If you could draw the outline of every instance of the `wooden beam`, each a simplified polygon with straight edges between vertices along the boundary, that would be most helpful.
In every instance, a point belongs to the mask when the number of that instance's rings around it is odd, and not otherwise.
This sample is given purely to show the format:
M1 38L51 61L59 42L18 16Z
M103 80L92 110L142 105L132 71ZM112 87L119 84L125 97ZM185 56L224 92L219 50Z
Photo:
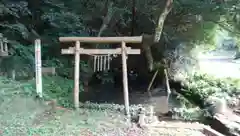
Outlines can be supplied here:
M0 56L3 57L9 56L8 52L6 52L2 51L4 52L0 51Z
M204 126L203 128L203 132L205 135L214 136L224 136L224 135L220 133L208 126Z
M42 74L45 75L55 75L56 73L56 68L54 67L42 67Z
M80 48L79 53L82 54L121 54L122 52L121 53L121 48L113 49L88 49ZM128 47L126 50L126 53L129 54L140 54L141 52L141 50L139 49L132 49ZM61 53L64 54L75 54L75 48L73 47L68 48L70 49L62 49Z
M61 42L74 42L78 41L84 43L121 43L123 41L126 43L141 43L142 41L142 36L137 36L135 37L60 37L59 40Z
M130 117L129 104L129 95L128 84L127 69L127 58L126 54L127 56L126 51L126 44L123 40L122 45L122 66L123 82L123 86L124 96L125 112L128 117Z
M77 40L76 45L75 50L76 48L75 57L75 61L74 76L74 105L75 109L78 109L79 107L79 85L80 69L80 65L79 67L80 63L80 56L79 52L80 48L80 42L78 41Z

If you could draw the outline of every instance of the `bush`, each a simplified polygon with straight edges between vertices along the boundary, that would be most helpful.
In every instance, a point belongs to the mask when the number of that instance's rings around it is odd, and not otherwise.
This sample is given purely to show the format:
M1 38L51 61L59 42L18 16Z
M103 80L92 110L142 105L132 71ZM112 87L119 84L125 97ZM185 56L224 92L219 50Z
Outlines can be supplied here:
M196 103L202 107L203 107L207 104L203 102L209 97L212 96L225 99L230 105L232 104L232 100L234 99L238 99L240 95L240 79L229 79L231 78L225 79L220 79L209 76L204 74L195 73L192 75L187 77L184 81L184 85L186 89L183 89L185 96L186 97L195 103Z

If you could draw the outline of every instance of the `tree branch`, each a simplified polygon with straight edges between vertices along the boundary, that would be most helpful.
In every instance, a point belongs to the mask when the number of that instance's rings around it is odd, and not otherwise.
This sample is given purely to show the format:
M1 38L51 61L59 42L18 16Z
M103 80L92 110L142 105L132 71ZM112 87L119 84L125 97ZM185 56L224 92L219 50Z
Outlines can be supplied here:
M162 32L164 25L164 23L168 14L169 14L173 6L173 0L167 0L166 4L162 13L160 14L157 26L156 25L154 37L154 42L158 42L160 40Z
M173 4L173 0L167 0L166 4L163 11L159 16L158 23L155 29L155 34L153 35L148 35L144 34L143 37L143 41L142 45L143 49L145 52L146 57L148 62L148 67L151 72L153 70L153 66L154 60L152 56L151 49L151 45L152 45L160 40L162 32L164 26L164 22L167 16L170 12L172 8Z
M109 23L112 18L113 14L113 8L112 10L113 4L113 2L110 2L109 5L107 1L108 8L106 16L103 18L103 22L100 28L99 32L97 36L100 37L105 29L106 29Z

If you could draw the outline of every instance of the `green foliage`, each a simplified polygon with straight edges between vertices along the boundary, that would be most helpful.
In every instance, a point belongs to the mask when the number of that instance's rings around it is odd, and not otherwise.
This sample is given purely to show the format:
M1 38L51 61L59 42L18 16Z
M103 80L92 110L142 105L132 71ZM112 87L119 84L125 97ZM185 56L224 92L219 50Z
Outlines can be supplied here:
M32 64L32 53L29 55L29 46L32 46L33 40L39 37L44 41L43 44L42 54L44 61L43 65L54 65L56 64L45 64L45 60L48 61L59 59L61 63L67 59L63 57L59 57L60 52L59 48L60 46L57 40L59 36L97 36L104 21L103 20L107 13L107 9L109 9L111 18L106 30L101 34L104 36L110 36L129 35L131 32L132 14L131 16L132 7L129 1L115 1L117 0L107 2L98 0L92 1L83 0L79 1L75 0L67 1L60 0L42 1L41 2L35 1L32 3L26 0L14 1L3 0L0 4L0 18L2 18L0 25L0 30L11 42L14 57L20 55L15 52L21 50L22 55L16 60L25 60L27 56ZM224 3L218 3L206 0L174 0L174 7L167 19L164 26L162 39L168 43L175 39L181 41L185 41L193 43L199 42L210 43L206 45L212 45L215 32L217 25L227 30L227 25L231 25L231 30L236 30L235 34L240 29L233 29L238 27L238 7L239 1L231 0ZM136 18L135 35L142 35L142 33L153 33L157 19L163 8L164 2L165 1L147 0L136 2ZM71 69L71 65L64 62L64 66L64 70ZM112 2L111 8L108 7L110 2ZM58 63L57 67L63 66L63 65ZM70 74L70 70L63 73ZM87 68L81 67L82 70ZM194 44L186 44L189 45L196 45Z
M10 49L10 53L11 55L7 57L2 57L1 60L0 64L1 72L10 73L14 70L16 75L16 78L21 77L21 78L26 77L24 78L29 78L33 77L34 73L34 64L35 60L34 53L34 49L33 47L29 47L21 45L22 44L16 44L18 45L14 46Z
M209 112L209 98L211 97L218 98L226 100L228 105L233 107L237 106L238 102L235 100L239 100L240 92L240 80L238 79L218 79L204 74L196 73L192 74L194 75L188 75L188 76L183 82L183 88L180 93L185 97L183 98L178 98L179 100L189 102L190 100L191 104L193 104L200 107L201 108L195 107L187 107L175 108L172 110L174 114L173 118L177 119L190 120L198 120L205 121L208 123L210 123L206 120L209 116L211 119L212 115ZM184 100L187 99L188 101Z
M213 96L225 99L226 100L231 103L231 98L238 98L240 94L240 80L238 79L218 79L207 75L199 74L195 73L194 75L188 77L184 82L186 89L183 90L186 98L201 106L202 107L206 106L205 100L210 96Z
M204 110L202 110L198 107L194 108L175 108L172 110L174 114L173 117L175 119L185 120L190 121L203 121L206 116L205 117L205 113Z
M64 78L56 76L57 77L44 77L43 80L43 94L45 98L51 100L51 99L55 99L58 100L58 103L63 106L66 107L72 107L73 101L72 102L73 96L73 88L74 84L73 80L71 80ZM81 90L80 91L83 89L80 87Z
M73 87L74 83L73 80L71 80L57 76L50 77L48 76L44 76L43 79L43 94L44 100L50 100L55 99L57 100L59 105L61 105L65 107L72 107L73 101L72 102L73 96L72 91L73 93ZM14 96L14 94L17 94L21 96L35 96L36 94L35 83L36 85L35 80L33 80L26 82L27 81L21 82L13 81L3 77L1 77L0 81L0 85L2 89L0 91L2 99L6 99L5 98ZM80 86L80 91L83 89L81 85Z
M1 3L1 12L0 16L6 19L0 26L4 33L7 33L14 41L16 37L11 37L9 31L19 34L23 38L28 41L30 40L33 33L42 37L50 39L56 38L59 36L65 36L69 35L82 36L97 35L98 32L102 23L102 18L106 13L107 5L105 1L75 1L77 0L67 1L58 0L52 1L44 1L39 5L35 7L24 0L17 2L13 2L4 0L4 3ZM192 39L191 37L187 37L186 33L190 32L193 37L196 33L196 39L199 40L199 38L206 34L206 31L211 31L214 25L206 27L205 22L218 24L220 20L222 24L231 20L231 24L233 24L235 19L237 24L238 8L239 1L232 0L221 4L214 2L198 0L189 1L183 0L174 1L174 6L173 10L167 19L164 30L165 36L169 35L174 37L185 36L186 39ZM153 0L151 1L140 1L136 3L137 15L138 16L137 25L136 29L137 35L141 35L144 32L151 33L155 27L154 24L163 7L164 3ZM131 20L131 4L127 1L110 1L114 3L111 11L113 15L108 28L104 35L116 35L116 31L122 34L130 32ZM41 31L32 27L41 27L43 26L35 26L38 24L29 24L28 20L31 20L31 16L40 16L40 24L44 25L42 29ZM38 14L32 10L33 8L43 11ZM116 23L121 26L116 27ZM15 21L10 21L11 18ZM221 20L225 17L224 21ZM204 32L200 32L201 29ZM192 31L197 30L199 31Z

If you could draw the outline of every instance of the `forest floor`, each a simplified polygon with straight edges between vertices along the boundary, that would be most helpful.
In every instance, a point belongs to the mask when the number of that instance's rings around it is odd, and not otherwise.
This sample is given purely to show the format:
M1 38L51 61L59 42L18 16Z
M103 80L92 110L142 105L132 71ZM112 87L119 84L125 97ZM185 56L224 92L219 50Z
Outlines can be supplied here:
M46 104L45 102L34 99L30 96L22 95L22 93L26 92L26 83L25 85L21 83L13 81L3 80L1 78L0 83L1 88L0 91L0 136L14 136L12 135L20 136L80 136L164 136L174 136L185 135L183 136L192 135L203 135L200 131L193 129L169 128L165 127L148 129L143 129L138 127L136 123L132 123L128 122L125 115L121 111L109 109L104 109L106 110L95 108L91 109L85 108L81 108L77 111L69 109L61 108L57 108L57 110L52 110L51 106ZM165 123L168 125L176 123L177 122L169 122ZM178 123L183 123L186 125L188 123L180 122ZM179 124L177 126L183 126L185 125ZM199 123L192 123L197 125Z
M64 135L73 136L161 136L166 135L172 136L176 135L184 134L185 136L194 134L195 135L203 135L200 131L192 129L164 128L164 127L157 129L142 129L138 127L135 123L128 123L124 115L120 113L114 112L109 110L101 111L97 110L81 109L77 111L62 109L56 110L55 112L51 112L50 109L42 105L31 99L25 98L16 97L13 99L5 102L1 104L0 124L0 131L1 135L6 136L18 135L19 136L66 136Z

